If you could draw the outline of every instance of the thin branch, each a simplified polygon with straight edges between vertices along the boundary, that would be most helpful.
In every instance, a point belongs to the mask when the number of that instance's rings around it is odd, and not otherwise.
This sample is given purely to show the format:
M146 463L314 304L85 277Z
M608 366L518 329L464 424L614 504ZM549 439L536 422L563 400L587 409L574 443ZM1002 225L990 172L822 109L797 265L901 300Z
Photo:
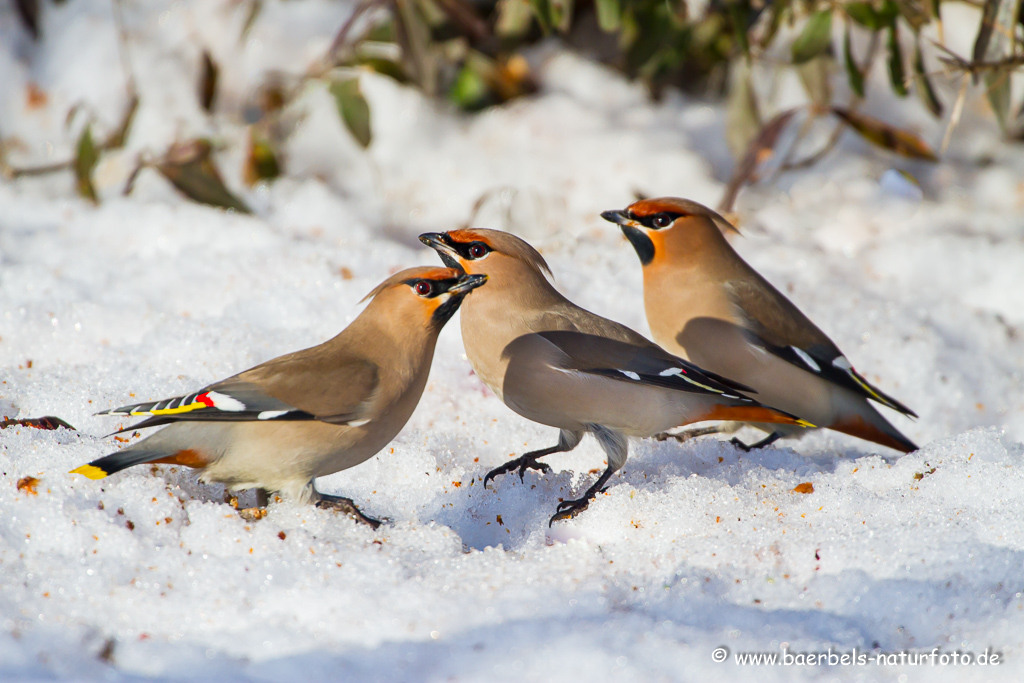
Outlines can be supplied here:
M363 0L355 9L352 14L341 27L333 40L324 57L324 63L328 69L333 67L336 61L337 54L345 43L357 19L364 13L369 10L386 1L387 0Z
M845 128L844 124L838 123L826 143L816 152L798 161L793 162L787 161L779 167L779 172L795 170L811 166L818 162L831 151L839 141Z

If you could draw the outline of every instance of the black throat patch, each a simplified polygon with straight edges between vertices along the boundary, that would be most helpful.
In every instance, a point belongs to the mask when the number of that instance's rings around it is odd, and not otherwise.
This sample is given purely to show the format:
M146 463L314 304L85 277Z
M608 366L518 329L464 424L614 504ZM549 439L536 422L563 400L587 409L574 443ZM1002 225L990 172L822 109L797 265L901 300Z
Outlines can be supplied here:
M644 232L637 228L631 226L623 225L619 227L633 246L641 261L642 265L646 266L653 260L655 251L654 245Z

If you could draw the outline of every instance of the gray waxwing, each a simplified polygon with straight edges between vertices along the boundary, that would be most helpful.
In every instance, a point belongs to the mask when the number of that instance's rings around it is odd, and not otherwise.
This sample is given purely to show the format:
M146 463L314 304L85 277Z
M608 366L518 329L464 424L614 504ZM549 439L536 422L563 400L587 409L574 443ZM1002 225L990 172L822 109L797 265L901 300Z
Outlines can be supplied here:
M382 282L367 297L371 302L343 332L321 345L281 356L188 395L104 411L98 415L143 416L149 418L119 431L169 424L164 429L135 444L72 471L96 480L141 463L169 463L202 469L202 481L224 483L231 491L255 487L279 492L285 497L347 512L376 528L379 522L361 514L350 499L318 493L313 480L357 465L371 458L400 432L418 403L427 380L437 336L469 292L486 282L486 275L472 275L451 268L421 267L404 270Z
M746 387L671 355L631 329L580 308L561 295L546 278L549 268L540 254L520 238L495 230L468 229L420 235L421 241L436 249L446 265L488 276L488 285L464 303L460 318L466 353L478 376L508 407L529 420L561 429L558 445L525 454L486 474L485 486L492 477L518 469L521 478L527 469L550 470L537 458L574 449L586 432L594 435L607 456L607 468L579 499L561 502L550 522L571 517L583 510L628 458L628 436L647 437L673 427L704 420L752 420L798 425L804 422L763 405L739 392Z
M869 403L869 399L912 418L916 413L865 380L828 336L738 255L726 239L723 231L738 231L716 212L689 200L673 198L639 200L622 211L605 211L601 216L619 225L643 264L645 312L654 338L664 349L756 389L758 399L800 417L816 426L832 429L904 452L914 451L918 447L891 424ZM761 447L799 431L780 425L755 425L769 433L767 437L747 448Z

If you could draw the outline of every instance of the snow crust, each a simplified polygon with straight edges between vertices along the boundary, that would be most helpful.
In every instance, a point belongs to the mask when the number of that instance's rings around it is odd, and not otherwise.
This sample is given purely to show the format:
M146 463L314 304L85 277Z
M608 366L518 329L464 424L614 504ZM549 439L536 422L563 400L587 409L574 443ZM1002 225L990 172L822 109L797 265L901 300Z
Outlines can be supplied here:
M829 333L861 372L921 414L918 421L891 419L923 449L906 457L833 432L819 432L746 455L724 441L632 442L629 463L588 511L569 522L546 527L558 499L578 496L604 462L594 440L550 460L554 473L502 477L486 492L480 478L511 455L554 444L556 432L517 417L481 385L462 353L457 319L443 331L422 403L403 432L373 460L318 482L321 490L353 497L369 514L392 520L376 532L333 513L285 502L271 504L264 520L245 521L190 470L144 465L96 482L66 472L121 446L103 435L128 423L91 415L116 405L180 395L285 352L322 342L353 320L365 292L398 268L437 262L415 235L460 225L487 192L474 225L513 230L541 248L563 292L585 307L645 332L637 257L599 212L627 205L635 191L717 203L726 166L722 108L669 93L660 103L601 67L547 45L533 54L541 93L474 117L461 116L392 81L366 73L361 80L372 107L374 143L364 152L348 137L322 87L309 85L294 106L297 127L287 150L288 178L250 190L243 188L238 154L216 157L229 185L258 210L253 218L191 204L153 171L143 171L130 198L119 193L136 153L163 150L178 135L242 139L244 124L226 115L206 118L193 96L201 45L223 64L226 101L242 102L269 71L298 74L323 52L352 3L269 1L246 41L237 42L244 6L233 2L127 2L130 57L143 102L127 148L98 167L99 208L73 197L70 173L0 184L0 417L61 416L79 431L0 430L0 680L239 680L519 681L524 680L1019 680L1024 630L1024 154L999 139L984 111L968 111L944 163L933 167L898 160L849 137L826 162L741 194L739 251ZM126 101L109 3L79 0L47 8L43 42L33 46L19 31L9 6L0 7L0 117L3 135L19 139L11 163L54 161L71 154L78 129L64 129L67 107L82 101L102 132L113 128ZM732 652L930 650L1002 653L1001 666L743 666L711 660L718 645ZM943 130L909 104L891 103L890 115L937 144ZM893 182L890 169L910 170L922 183L919 194ZM29 81L49 95L42 109L27 106ZM15 485L26 475L40 479L34 494Z

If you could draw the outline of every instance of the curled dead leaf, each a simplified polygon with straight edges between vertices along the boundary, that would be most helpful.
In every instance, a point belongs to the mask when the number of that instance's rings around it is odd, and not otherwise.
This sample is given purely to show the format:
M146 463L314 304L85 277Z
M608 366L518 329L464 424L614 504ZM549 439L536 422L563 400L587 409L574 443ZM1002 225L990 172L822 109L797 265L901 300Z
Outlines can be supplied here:
M894 126L859 112L839 107L832 107L831 112L871 143L906 157L938 162L937 156L930 146L914 133Z
M40 483L38 478L30 476L20 478L16 484L17 490L25 492L32 495L37 495L36 487Z

